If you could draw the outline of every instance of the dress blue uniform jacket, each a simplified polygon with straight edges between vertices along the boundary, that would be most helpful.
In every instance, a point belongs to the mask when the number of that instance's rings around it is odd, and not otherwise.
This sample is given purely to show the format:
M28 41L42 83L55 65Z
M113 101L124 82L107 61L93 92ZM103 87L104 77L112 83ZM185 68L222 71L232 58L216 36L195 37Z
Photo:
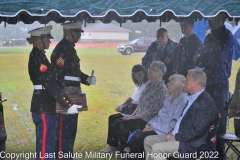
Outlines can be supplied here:
M82 83L86 85L90 85L86 81L89 76L80 71L80 60L74 47L76 45L74 44L69 42L67 39L63 38L57 45L53 51L51 57L51 62L56 72L55 77L55 79L59 81L63 87L79 87L81 82ZM77 131L78 118L78 114L75 114L65 115L59 114L57 138L56 153L60 153L60 151L64 153L68 153L73 155L73 151L75 139ZM71 80L65 80L64 76L69 76L69 77L77 79L78 77L81 81L75 80L77 81ZM62 158L62 160L71 160L74 158L70 157L64 157L66 158Z
M53 51L51 57L51 62L54 67L55 67L56 71L56 79L61 82L61 83L64 87L75 86L80 86L80 83L76 81L72 81L64 80L64 76L68 76L79 77L81 82L82 83L86 85L91 85L87 83L86 80L89 76L80 71L80 60L74 47L75 44L70 43L67 39L63 38L57 45ZM62 57L63 63L61 64L58 62Z
M55 113L56 111L56 99L63 107L67 108L71 106L72 105L70 99L62 93L61 86L59 82L55 81L55 74L52 67L47 58L44 51L39 50L39 49L34 47L31 52L29 57L28 70L30 78L34 86L35 85L41 85L45 88L44 89L36 90L33 91L33 94L31 104L31 112L38 113Z

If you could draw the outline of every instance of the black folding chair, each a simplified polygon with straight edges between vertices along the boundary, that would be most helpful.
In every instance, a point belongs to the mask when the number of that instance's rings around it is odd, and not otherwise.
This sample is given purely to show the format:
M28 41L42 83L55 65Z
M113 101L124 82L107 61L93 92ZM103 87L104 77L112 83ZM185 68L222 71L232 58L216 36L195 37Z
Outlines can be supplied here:
M224 134L219 137L224 140L225 144L227 144L227 147L224 153L224 157L227 158L227 152L228 152L230 148L237 154L238 158L238 160L240 159L240 150L235 146L233 142L240 142L240 138L239 138L234 134Z

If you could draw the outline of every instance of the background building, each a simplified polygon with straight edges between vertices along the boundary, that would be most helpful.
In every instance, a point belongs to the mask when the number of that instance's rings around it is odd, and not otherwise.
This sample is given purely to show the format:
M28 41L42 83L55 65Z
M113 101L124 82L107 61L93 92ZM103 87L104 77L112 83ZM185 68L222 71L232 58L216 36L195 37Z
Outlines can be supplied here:
M88 26L84 27L83 26L84 33L82 33L81 40L81 42L101 42L108 41L116 42L125 41L129 41L129 32L131 32L131 30L112 24L105 24L101 22L96 22L98 23L89 24Z

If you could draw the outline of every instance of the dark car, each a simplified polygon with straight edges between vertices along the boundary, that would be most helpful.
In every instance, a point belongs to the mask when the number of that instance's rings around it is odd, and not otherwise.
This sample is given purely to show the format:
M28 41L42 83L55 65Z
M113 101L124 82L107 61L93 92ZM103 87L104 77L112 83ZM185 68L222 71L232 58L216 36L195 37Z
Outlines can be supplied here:
M143 38L139 39L136 39L131 42L132 43L126 44L122 44L118 45L117 50L124 55L129 55L134 52L146 52L148 48L151 44L152 42L156 40L157 39L151 38Z

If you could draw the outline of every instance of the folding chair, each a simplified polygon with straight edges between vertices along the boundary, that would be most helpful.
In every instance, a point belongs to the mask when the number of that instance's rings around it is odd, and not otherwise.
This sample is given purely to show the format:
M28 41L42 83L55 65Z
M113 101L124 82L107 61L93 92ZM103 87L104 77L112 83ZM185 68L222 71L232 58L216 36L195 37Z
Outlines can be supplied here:
M224 140L225 144L227 144L227 147L224 153L224 157L226 158L228 156L226 156L228 151L230 148L237 154L238 158L238 160L240 159L240 150L235 146L233 142L240 142L240 138L239 138L234 134L224 134L219 137Z

